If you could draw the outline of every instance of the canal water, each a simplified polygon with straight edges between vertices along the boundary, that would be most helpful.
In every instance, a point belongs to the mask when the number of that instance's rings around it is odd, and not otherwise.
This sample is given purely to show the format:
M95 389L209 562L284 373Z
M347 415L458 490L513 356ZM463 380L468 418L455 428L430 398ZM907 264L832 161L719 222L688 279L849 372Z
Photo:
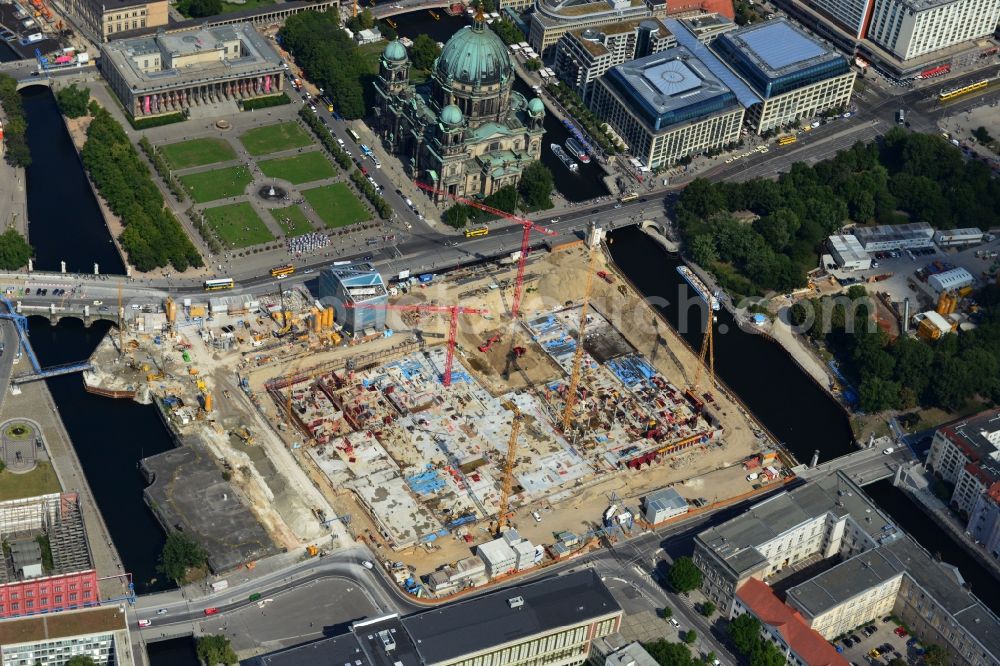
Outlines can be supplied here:
M846 413L829 395L801 370L784 349L761 336L743 332L726 310L720 310L717 315L714 343L716 374L741 398L760 421L802 462L807 462L817 448L823 461L854 450L852 434ZM675 270L681 263L635 226L614 232L611 236L610 250L615 262L646 297L653 299L671 324L696 351L701 349L707 307Z
M547 113L544 122L545 132L541 154L541 161L552 172L556 191L569 202L580 202L609 194L603 180L605 173L594 159L588 164L579 163L578 171L572 173L552 151L550 145L554 143L564 147L570 136L561 122L552 113ZM399 36L414 39L421 34L426 34L436 41L444 43L456 32L470 23L465 16L449 16L441 10L434 10L440 18L436 21L426 9L395 16ZM529 99L538 95L518 76L513 88Z
M155 569L165 538L163 530L143 500L142 491L146 484L137 466L139 459L173 448L174 443L152 406L140 405L130 400L117 400L86 393L79 373L47 379L47 384L75 449L89 486L127 571L131 573L138 594L174 587L172 583L158 574ZM30 317L29 322L32 345L42 365L47 366L80 361L89 357L112 325L101 320L86 328L79 319L67 318L54 327L44 317Z
M22 91L23 105L28 119L27 140L31 149L32 163L26 170L27 202L30 241L35 250L35 269L59 271L61 261L66 261L68 272L92 273L95 261L102 273L124 274L125 268L113 243L74 147L62 121L51 90L43 86L33 86Z

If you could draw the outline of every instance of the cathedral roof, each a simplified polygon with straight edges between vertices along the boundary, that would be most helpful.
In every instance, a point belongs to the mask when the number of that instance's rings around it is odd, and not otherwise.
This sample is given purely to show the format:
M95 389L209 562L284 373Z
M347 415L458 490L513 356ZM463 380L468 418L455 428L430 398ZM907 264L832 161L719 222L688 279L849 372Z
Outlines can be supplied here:
M493 31L485 27L481 20L473 26L464 28L451 37L445 45L436 64L438 74L446 83L457 82L469 85L491 85L510 80L513 74L513 67L505 44Z

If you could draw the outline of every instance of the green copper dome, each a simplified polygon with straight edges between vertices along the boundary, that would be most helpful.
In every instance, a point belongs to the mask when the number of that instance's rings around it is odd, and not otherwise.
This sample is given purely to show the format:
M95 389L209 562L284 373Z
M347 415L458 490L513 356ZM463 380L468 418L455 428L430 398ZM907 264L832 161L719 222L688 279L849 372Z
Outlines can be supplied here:
M490 85L511 80L513 68L505 45L495 33L485 27L480 21L476 26L464 28L451 37L443 48L436 65L438 75L444 83L457 82L469 85Z
M463 120L463 115L460 109L454 105L447 105L441 110L440 118L443 123L447 125L452 125L452 126L461 124Z
M544 104L540 98L536 97L528 101L528 111L531 116L536 116L544 113Z
M405 47L397 40L393 40L388 43L383 52L383 56L386 60L396 62L404 60L407 58L407 53Z

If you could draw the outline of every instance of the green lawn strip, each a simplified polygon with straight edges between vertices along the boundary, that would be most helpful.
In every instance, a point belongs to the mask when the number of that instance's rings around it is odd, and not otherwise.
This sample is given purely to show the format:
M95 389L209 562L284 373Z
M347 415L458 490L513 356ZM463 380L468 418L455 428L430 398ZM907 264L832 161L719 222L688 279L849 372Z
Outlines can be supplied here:
M281 226L287 236L293 237L309 233L315 230L311 222L306 216L299 206L295 205L283 208L271 209L270 212L275 221Z
M180 180L184 187L196 203L202 203L243 194L246 187L252 180L248 170L244 165L196 173L180 176Z
M286 122L281 124L270 125L250 130L243 134L240 139L247 151L254 156L264 155L284 150L308 146L312 143L312 139L296 122Z
M159 150L172 169L180 169L217 163L236 159L235 152L228 142L222 139L214 138L204 138L179 142L160 146Z
M306 190L301 193L328 228L335 228L370 219L370 214L361 202L344 183L336 183L331 185Z
M51 464L46 461L38 461L36 467L29 472L16 474L8 470L0 472L0 501L32 497L60 491L60 485Z
M327 158L318 150L288 157L276 158L258 162L258 166L263 174L269 177L286 180L293 184L298 184L330 178L335 175L335 170Z
M274 237L248 202L227 205L205 209L204 214L208 223L225 245L238 248L264 243L273 240Z

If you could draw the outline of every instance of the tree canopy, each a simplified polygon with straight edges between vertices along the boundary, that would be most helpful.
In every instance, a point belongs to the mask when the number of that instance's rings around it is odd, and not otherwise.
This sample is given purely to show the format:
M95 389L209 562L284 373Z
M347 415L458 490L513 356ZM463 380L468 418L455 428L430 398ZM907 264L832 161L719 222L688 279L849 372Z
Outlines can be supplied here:
M742 614L732 620L728 626L728 632L737 650L742 654L747 655L751 654L754 649L761 638L761 624L756 618L748 614Z
M65 666L96 666L96 662L89 655L75 655L65 662Z
M215 666L219 664L224 664L227 666L238 663L238 658L227 637L219 635L206 635L198 638L196 650L199 659L207 666Z
M97 107L96 113L87 130L87 139L81 151L81 159L96 187L112 212L120 218L125 231L118 237L128 255L129 262L142 272L170 265L180 272L191 266L200 267L203 263L200 255L177 220L165 205L162 194L152 180L149 171L122 128L106 110Z
M413 40L413 44L409 50L409 56L413 66L419 69L427 71L431 69L435 60L440 54L441 50L438 46L436 41L426 34L422 33Z
M13 228L9 228L2 234L0 234L0 269L9 270L16 270L26 265L33 254L33 249L27 242L24 237Z
M815 267L824 240L846 222L890 224L909 221L926 222L937 228L958 228L971 219L984 229L1000 224L1000 183L981 162L963 159L959 150L937 135L914 134L895 127L878 143L859 144L813 166L798 162L776 180L754 179L739 183L696 180L685 189L678 200L676 215L689 254L705 268L714 272L720 283L733 294L754 295L771 290L785 291L805 285L805 272Z
M178 10L183 14L193 18L207 17L216 15L222 13L222 0L181 0L177 6Z
M668 573L668 581L673 589L681 593L685 593L696 589L702 585L702 573L689 556L683 556L675 560Z
M10 166L21 167L28 167L31 163L31 156L25 137L27 126L27 122L24 114L21 95L17 90L17 80L8 74L0 73L0 105L5 113L4 126L5 159Z
M162 550L159 563L156 569L176 582L183 580L189 569L204 566L207 561L207 555L200 546L185 534L177 532L172 532L168 536Z
M69 86L61 89L56 92L56 100L61 112L68 118L78 118L88 115L88 105L90 98L90 89L86 87L80 88L74 83Z
M644 648L657 663L661 666L692 666L694 662L691 655L690 648L685 644L669 642L663 639L652 642L643 644Z
M514 44L524 40L525 36L512 21L505 17L500 18L502 19L493 22L490 27L500 38L506 45Z
M551 196L554 186L554 179L550 170L538 160L528 165L524 170L519 184L518 189L524 208L530 211L547 209L552 207Z

